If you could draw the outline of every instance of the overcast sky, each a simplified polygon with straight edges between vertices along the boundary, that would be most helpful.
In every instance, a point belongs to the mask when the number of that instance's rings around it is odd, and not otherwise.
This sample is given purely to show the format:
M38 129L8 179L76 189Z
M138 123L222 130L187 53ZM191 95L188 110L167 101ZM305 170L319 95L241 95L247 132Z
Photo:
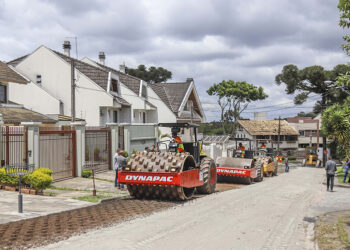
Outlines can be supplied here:
M292 97L285 94L283 86L276 86L274 79L285 64L296 64L299 68L317 64L329 69L338 64L347 63L348 59L340 48L345 31L338 26L339 14L336 0L181 0L44 0L0 0L0 60L5 61L30 53L41 45L57 50L62 52L62 44L66 37L77 36L79 58L86 56L97 60L99 50L106 53L106 64L116 68L123 62L129 67L135 67L140 64L159 66L165 67L173 73L173 81L184 81L189 77L194 78L208 121L219 118L215 97L209 97L205 92L212 84L225 80L245 81L263 87L270 96L267 100L251 104L244 116L251 118L254 111L269 110L269 118L293 116L298 112L312 110L313 101L304 104L302 108L284 109L293 106ZM280 105L266 108L260 108L272 105ZM310 100L317 100L316 95Z

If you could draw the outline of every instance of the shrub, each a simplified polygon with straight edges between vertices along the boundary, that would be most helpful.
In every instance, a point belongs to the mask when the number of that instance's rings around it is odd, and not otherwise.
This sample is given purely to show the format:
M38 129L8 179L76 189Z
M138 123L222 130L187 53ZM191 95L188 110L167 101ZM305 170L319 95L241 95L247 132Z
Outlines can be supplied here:
M84 178L88 178L92 176L92 170L83 170L82 173L82 177Z
M30 176L29 178L31 187L38 191L41 191L45 189L50 186L53 180L52 177L39 171L34 171Z
M53 171L51 169L45 168L39 168L34 171L38 171L42 173L46 174L50 176L52 176Z
M34 170L33 173L28 175L22 176L22 184L24 184L33 188L40 191L47 188L51 184L53 180L51 176L52 172L52 170L45 168L41 168ZM6 172L4 168L0 168L0 183L4 183L3 184L16 186L19 182L19 178L18 176L10 175L6 175Z

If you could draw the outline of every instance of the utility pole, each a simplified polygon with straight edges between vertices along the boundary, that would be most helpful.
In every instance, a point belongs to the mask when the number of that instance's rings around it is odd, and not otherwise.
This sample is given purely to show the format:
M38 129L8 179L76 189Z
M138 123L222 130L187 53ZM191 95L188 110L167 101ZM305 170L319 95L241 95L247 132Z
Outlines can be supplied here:
M75 122L75 116L76 118L75 111L75 70L74 61L75 60L71 59L71 121L74 122Z
M278 130L278 139L277 150L277 154L280 155L280 134L281 130L280 132L281 128L280 130L281 124L280 125L281 118L279 115Z

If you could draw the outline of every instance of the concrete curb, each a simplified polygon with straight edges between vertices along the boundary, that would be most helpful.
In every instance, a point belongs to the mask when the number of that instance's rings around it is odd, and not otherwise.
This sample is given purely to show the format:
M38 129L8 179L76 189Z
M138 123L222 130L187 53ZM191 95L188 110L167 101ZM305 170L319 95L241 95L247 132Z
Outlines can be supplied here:
M336 187L349 188L350 188L350 185L338 183L334 183L335 188ZM325 181L321 184L326 185L327 185L326 181Z

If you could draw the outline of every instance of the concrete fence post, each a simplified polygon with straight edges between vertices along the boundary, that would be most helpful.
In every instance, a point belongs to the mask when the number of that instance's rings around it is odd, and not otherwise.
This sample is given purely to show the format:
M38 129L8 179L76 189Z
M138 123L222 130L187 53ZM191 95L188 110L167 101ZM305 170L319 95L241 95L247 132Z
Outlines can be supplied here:
M27 138L28 156L28 164L34 164L36 168L40 167L39 164L39 128L41 124L40 122L22 122L21 125L27 128L27 132L28 140Z
M128 151L128 153L130 153L132 152L129 152L130 148L130 139L131 141L130 134L130 125L125 125L124 128L124 150Z
M110 136L111 144L110 142L111 158L111 162L112 166L111 166L113 169L114 160L114 156L118 147L119 135L118 130L119 128L117 123L107 123L106 126L108 126L110 129Z
M86 122L72 122L71 125L75 130L76 132L76 175L79 177L83 176L82 175L82 171L85 164L85 128Z

